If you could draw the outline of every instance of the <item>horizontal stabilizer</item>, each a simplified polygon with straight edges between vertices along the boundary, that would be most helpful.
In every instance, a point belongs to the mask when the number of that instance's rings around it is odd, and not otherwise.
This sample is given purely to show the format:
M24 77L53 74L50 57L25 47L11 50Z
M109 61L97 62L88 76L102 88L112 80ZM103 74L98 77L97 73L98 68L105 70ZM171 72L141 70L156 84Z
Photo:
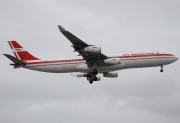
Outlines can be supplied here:
M28 64L24 62L8 54L2 54L4 55L13 62L18 65L25 66Z

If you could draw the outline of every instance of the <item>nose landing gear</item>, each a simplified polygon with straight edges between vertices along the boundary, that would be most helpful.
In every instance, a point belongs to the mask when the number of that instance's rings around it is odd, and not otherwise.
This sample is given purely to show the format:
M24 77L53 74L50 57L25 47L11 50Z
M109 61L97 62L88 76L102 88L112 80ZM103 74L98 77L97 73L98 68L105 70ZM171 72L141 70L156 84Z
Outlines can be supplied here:
M163 70L163 66L161 66L160 72L161 72L165 71Z
M93 83L93 79L89 79L89 83L92 84Z

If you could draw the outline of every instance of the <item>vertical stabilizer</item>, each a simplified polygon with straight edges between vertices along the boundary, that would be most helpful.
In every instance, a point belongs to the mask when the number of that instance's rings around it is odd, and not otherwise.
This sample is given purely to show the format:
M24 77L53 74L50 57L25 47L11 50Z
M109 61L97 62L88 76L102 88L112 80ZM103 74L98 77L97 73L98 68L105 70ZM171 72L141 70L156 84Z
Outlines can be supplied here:
M18 59L23 61L34 60L39 60L41 59L37 58L31 54L21 46L18 42L14 41L8 41L9 44L11 48L13 53L14 53L14 56Z

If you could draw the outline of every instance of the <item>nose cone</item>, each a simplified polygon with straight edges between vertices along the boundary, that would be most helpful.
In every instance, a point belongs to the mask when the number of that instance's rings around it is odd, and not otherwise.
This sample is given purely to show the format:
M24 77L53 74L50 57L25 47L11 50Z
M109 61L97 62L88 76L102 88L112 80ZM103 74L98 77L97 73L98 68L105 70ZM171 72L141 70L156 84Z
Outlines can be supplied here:
M173 57L172 59L172 63L178 60L178 58L177 57Z
M175 56L170 58L169 59L169 63L172 63L178 60L179 59ZM168 60L167 59L167 61L168 61Z
M178 57L175 57L175 61L174 62L178 60Z
M160 63L163 65L171 64L172 63L178 60L179 59L175 56L171 56L173 57L168 57L160 59Z

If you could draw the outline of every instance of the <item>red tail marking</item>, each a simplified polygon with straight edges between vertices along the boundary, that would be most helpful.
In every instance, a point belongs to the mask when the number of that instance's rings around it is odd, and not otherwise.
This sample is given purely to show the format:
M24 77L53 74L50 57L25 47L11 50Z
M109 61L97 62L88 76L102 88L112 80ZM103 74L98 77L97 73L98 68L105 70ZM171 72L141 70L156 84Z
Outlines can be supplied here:
M18 42L14 41L8 41L9 44L11 48L15 50L16 51L13 51L16 58L17 58L23 61L32 60L41 60L37 58L32 55L21 46Z
M15 49L16 48L24 48L22 46L15 41L11 41L11 42Z
M26 51L20 51L22 52L17 52L18 55L22 61L27 60L39 60L39 59L35 57L28 52Z

